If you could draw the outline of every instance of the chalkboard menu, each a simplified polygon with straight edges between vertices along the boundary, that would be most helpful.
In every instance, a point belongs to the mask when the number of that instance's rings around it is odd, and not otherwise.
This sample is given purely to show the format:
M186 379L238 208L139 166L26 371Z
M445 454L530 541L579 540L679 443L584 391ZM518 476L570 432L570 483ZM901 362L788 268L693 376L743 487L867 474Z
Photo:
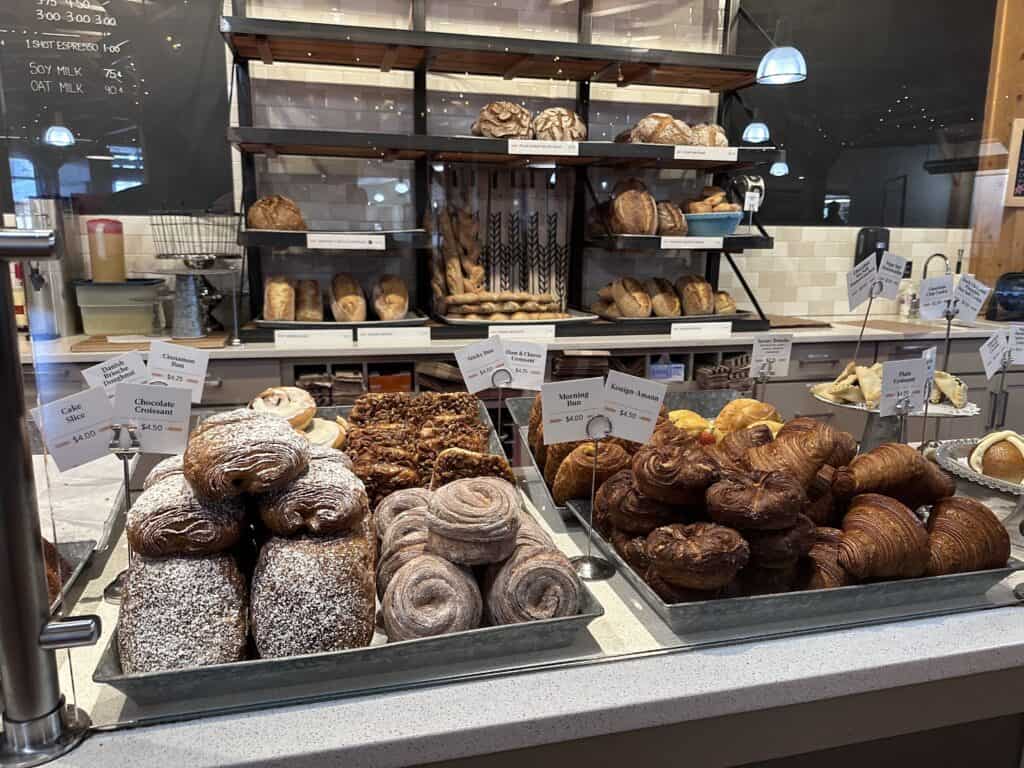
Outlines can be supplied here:
M61 195L76 198L83 213L143 214L158 210L202 210L230 205L230 159L224 135L228 119L225 50L218 32L219 2L203 0L0 0L0 87L5 151L0 156L9 175L10 195L4 190L5 209L32 195Z

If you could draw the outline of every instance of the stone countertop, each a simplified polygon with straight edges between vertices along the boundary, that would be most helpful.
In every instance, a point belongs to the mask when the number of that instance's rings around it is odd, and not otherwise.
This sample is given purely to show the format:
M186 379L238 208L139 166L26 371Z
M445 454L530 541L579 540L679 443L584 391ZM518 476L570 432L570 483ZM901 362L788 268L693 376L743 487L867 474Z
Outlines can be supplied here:
M270 343L249 343L238 346L209 350L211 360L276 359L329 357L333 358L392 357L418 356L427 354L450 355L471 341L463 339L433 340L429 346L366 346L310 348L292 348ZM706 337L674 340L666 334L565 337L547 340L548 348L553 351L594 349L611 350L681 350L705 347L742 347L751 345L755 334L750 331L728 335L710 335ZM40 362L85 364L99 362L117 354L112 352L71 352L71 346L85 337L77 336L33 344L22 338L20 349L23 364L32 364L34 353L40 357ZM850 315L811 318L834 324L827 328L774 329L775 333L792 334L795 343L853 342L858 339L861 316ZM863 339L872 342L911 339L942 339L945 334L945 323L901 320L897 317L879 316L872 321L888 321L885 329L867 327ZM951 337L957 339L986 338L999 324L980 321L973 327L954 322Z

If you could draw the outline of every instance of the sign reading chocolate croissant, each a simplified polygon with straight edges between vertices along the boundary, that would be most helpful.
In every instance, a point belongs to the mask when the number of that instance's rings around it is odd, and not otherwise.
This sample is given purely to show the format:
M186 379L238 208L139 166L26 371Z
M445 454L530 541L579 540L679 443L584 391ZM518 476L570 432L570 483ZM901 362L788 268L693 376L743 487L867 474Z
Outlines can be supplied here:
M672 445L661 447L646 445L633 456L632 468L636 485L643 494L668 504L691 505L703 502L706 489L719 479L720 470L718 464L698 446L677 447Z
M536 138L540 140L571 141L583 141L587 135L587 129L585 124L575 112L561 107L553 107L541 111L534 119L532 127Z
M213 415L199 424L192 433L184 455L184 475L197 494L204 499L226 499L246 493L263 493L286 485L306 470L310 457L310 444L283 419L270 414L243 409Z
M382 620L390 642L440 635L477 628L480 624L483 610L482 597L476 581L469 571L433 554L424 554L404 564L390 580L382 602Z
M789 528L796 524L798 515L806 503L806 495L802 484L792 475L778 471L765 472L756 471L745 474L737 473L727 475L708 489L706 499L709 515L716 522L742 530L777 530Z
M473 124L471 130L474 135L495 138L531 138L533 134L532 115L526 108L509 101L497 101L488 104L481 109L477 119Z
M360 534L336 537L284 539L272 538L262 547L253 577L251 618L253 640L261 658L275 658L333 651L368 646L373 636L375 604L375 577L371 542Z
M353 473L340 464L327 461L311 461L306 472L286 486L261 497L257 503L261 521L274 535L291 536L305 532L320 536L334 535L353 530L369 513L368 498L363 484Z
M429 549L455 563L472 565L500 562L512 554L519 525L520 503L516 489L509 482L496 478L473 478L455 481L436 490L429 503L427 516Z
M245 581L231 555L220 554L206 557L134 558L129 568L117 624L117 642L122 670L129 675L237 662L245 658L248 607Z
M499 625L573 616L579 612L581 583L567 558L557 550L532 547L521 547L501 566L492 566L493 572L488 574L485 607L487 616L492 624Z
M677 524L665 526L652 531L647 538L647 552L653 567L659 576L671 585L687 589L706 590L717 590L732 582L749 559L749 546L740 534L733 529L713 523L700 522L687 525Z
M1005 567L1010 555L1010 539L1006 528L986 505L974 499L963 497L953 497L939 500L935 503L927 522L929 557L926 575L939 575Z
M135 553L152 557L212 555L227 549L239 542L244 511L242 504L234 499L222 501L203 501L197 497L183 475L177 474L153 484L138 497L127 516L126 529L129 544Z
M840 543L839 564L857 580L871 580L912 578L924 575L929 559L928 535L924 527L908 508L897 500L879 494L869 493L854 497L842 522L843 537Z

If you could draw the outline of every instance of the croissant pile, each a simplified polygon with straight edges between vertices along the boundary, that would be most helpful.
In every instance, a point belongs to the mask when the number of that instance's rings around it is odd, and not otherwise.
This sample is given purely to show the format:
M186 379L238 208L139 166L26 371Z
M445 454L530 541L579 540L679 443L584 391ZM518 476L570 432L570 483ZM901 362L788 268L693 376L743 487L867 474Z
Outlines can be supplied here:
M995 568L1005 565L1010 555L1008 533L994 514L980 502L955 496L955 480L910 446L890 442L858 456L856 440L849 434L807 416L785 421L771 403L739 398L727 404L713 420L685 410L662 412L649 444L642 446L613 438L599 442L597 486L593 508L594 527L662 599L669 603L803 590L832 588L862 583ZM538 395L531 410L527 439L548 484L556 483L555 503L590 496L594 443L544 445L541 399Z
M870 366L859 365L854 361L850 361L834 381L816 384L811 387L812 393L828 401L839 403L864 404L869 410L878 408L881 397L882 381L882 363L876 363ZM931 404L946 402L957 408L963 408L967 403L967 385L962 379L944 371L935 371L929 398Z

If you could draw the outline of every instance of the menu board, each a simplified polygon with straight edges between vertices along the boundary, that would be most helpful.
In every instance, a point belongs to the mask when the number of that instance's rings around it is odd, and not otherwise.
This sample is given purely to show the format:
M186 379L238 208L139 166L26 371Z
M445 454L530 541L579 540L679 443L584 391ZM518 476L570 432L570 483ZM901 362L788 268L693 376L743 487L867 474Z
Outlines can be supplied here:
M162 209L207 208L230 191L230 162L222 131L228 120L224 49L218 30L219 4L165 0L4 0L0 5L0 68L4 131L14 202L36 195L59 195L78 198L83 212L144 213Z

